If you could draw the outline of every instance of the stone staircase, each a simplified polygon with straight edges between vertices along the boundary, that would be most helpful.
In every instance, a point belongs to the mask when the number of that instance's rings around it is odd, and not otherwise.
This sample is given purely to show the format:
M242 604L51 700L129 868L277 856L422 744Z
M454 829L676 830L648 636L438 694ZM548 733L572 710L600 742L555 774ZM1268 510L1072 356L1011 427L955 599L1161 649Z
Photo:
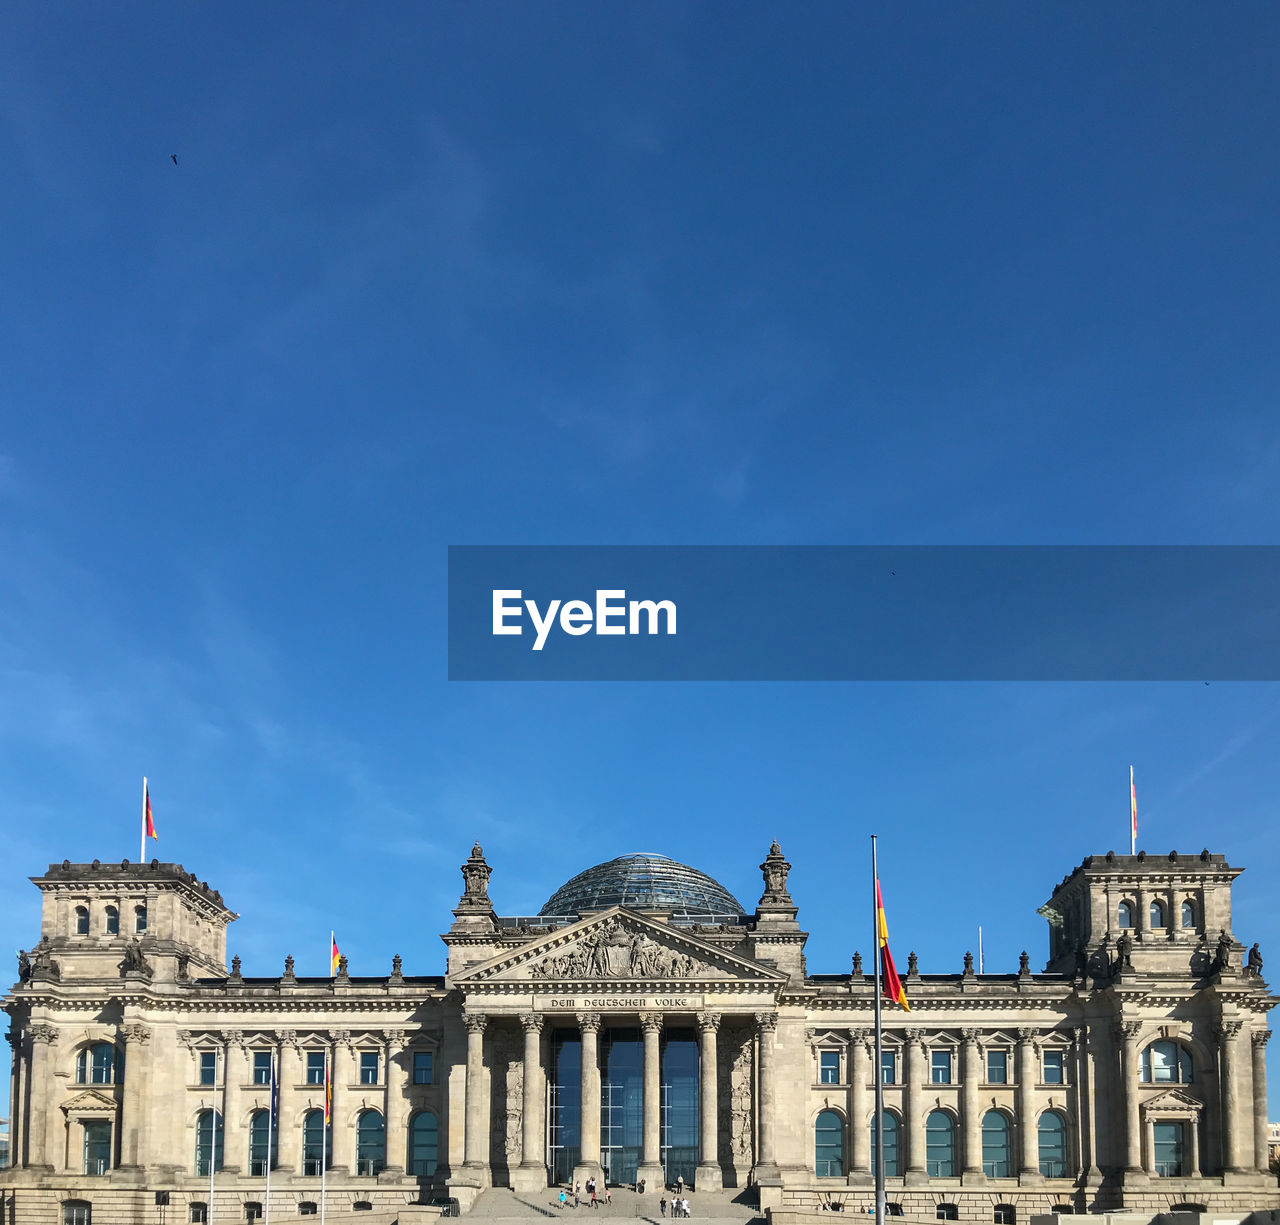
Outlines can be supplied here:
M611 1188L612 1202L593 1209L588 1198L581 1200L579 1207L560 1208L558 1202L559 1187L533 1193L518 1193L504 1188L492 1188L483 1192L465 1216L470 1219L500 1222L533 1221L547 1217L573 1219L584 1225L589 1222L604 1225L610 1220L643 1221L653 1225L668 1225L672 1218L661 1216L659 1208L662 1191L639 1194L627 1188ZM762 1219L752 1197L749 1203L742 1191L716 1191L702 1193L686 1192L690 1205L689 1225L747 1225ZM668 1204L672 1193L667 1193Z

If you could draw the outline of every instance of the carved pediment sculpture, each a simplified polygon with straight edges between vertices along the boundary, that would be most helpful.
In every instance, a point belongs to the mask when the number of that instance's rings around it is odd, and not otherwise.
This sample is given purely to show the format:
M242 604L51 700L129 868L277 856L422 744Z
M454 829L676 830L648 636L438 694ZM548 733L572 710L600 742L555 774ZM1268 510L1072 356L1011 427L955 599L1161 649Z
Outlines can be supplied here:
M466 971L460 978L467 981L658 980L721 980L740 977L763 978L771 981L780 977L776 972L710 946L694 937L616 908L553 933Z

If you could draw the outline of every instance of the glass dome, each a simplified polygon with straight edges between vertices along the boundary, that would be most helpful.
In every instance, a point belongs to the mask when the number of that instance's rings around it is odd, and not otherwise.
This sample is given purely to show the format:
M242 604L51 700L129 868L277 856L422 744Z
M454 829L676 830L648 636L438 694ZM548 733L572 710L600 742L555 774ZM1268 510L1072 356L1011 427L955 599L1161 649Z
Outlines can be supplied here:
M692 922L742 918L744 909L728 890L708 875L662 855L650 853L635 853L622 856L579 873L558 889L539 912L541 916L573 916L583 911L598 910L617 905L642 909L671 910L674 919Z

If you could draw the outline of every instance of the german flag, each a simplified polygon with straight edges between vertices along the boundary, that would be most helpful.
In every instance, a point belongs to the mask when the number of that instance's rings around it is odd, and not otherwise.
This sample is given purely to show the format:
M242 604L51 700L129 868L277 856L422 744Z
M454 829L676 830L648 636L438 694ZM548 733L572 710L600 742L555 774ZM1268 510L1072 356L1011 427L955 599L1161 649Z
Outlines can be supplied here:
M905 991L896 969L889 949L887 925L879 881L877 877L875 884L876 894L877 930L882 972L882 991L885 998L900 1005L905 1011L911 1011Z
M149 796L149 789L147 780L144 776L144 795L143 808L144 838L158 839L153 820L151 802Z
M338 971L340 962L340 955L335 936L331 930L331 977L336 975Z

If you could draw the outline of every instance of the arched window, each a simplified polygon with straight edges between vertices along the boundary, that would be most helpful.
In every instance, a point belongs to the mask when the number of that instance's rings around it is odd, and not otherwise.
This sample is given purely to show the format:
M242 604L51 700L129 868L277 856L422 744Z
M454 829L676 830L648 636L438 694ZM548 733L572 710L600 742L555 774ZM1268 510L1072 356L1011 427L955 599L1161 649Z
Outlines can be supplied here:
M926 1119L926 1167L928 1175L938 1177L953 1177L955 1172L955 1160L954 1123L950 1114L942 1110L933 1110Z
M119 914L118 909L114 906L107 906L105 909L105 932L110 935L115 935L119 933Z
M91 1202L80 1200L67 1200L62 1202L62 1225L91 1225Z
M88 907L83 906L78 906L75 911L76 925L75 929L77 934L83 935L89 934L90 928L90 919Z
M416 1177L435 1177L438 1158L438 1124L434 1115L428 1111L420 1111L411 1118L409 1130L409 1175Z
M135 908L135 923L134 928L136 934L145 934L147 930L147 907L144 905L140 905Z
M249 1138L249 1172L251 1177L265 1177L269 1168L275 1168L278 1156L278 1133L271 1127L269 1112L265 1109L260 1109L253 1112L250 1117Z
M122 1061L118 1057L112 1044L103 1042L81 1050L77 1056L76 1067L76 1083L111 1084L115 1080L122 1079Z
M386 1146L385 1125L383 1117L377 1110L364 1110L359 1117L357 1127L357 1175L376 1175L384 1169L386 1164Z
M223 1121L219 1112L205 1109L198 1114L196 1122L195 1175L206 1176L211 1172L211 1160L213 1171L221 1171L223 1163Z
M1120 901L1117 912L1117 927L1123 929L1130 929L1133 925L1132 908L1130 903L1126 901Z
M1191 1083L1193 1078L1193 1067L1190 1052L1174 1041L1159 1041L1151 1044L1142 1051L1140 1063L1140 1079L1145 1083Z
M208 1213L207 1212L207 1202L203 1201L191 1201L189 1204L189 1225L206 1225Z
M324 1111L314 1108L305 1114L303 1120L303 1165L302 1174L310 1176L319 1176L322 1171L322 1162L325 1169L331 1162L332 1148L330 1127L327 1136L324 1119Z
M825 1110L818 1114L815 1123L815 1171L818 1176L843 1176L844 1124L842 1118L835 1111Z
M1196 917L1195 906L1193 902L1189 900L1185 900L1181 906L1181 925L1184 929L1196 927Z
M1150 903L1149 911L1150 925L1153 928L1161 928L1165 926L1165 912L1163 903L1158 900L1155 900Z
M900 1160L900 1146L899 1142L900 1124L898 1117L887 1110L883 1116L884 1156L885 1176L894 1177L901 1175ZM871 1126L871 1146L873 1169L877 1160L877 1138L874 1117Z
M994 1209L993 1216L994 1225L1016 1225L1016 1210L1014 1206L1009 1204L997 1204Z
M952 1221L958 1220L958 1206L953 1203L938 1203L936 1206L936 1219Z
M982 1171L989 1177L1009 1177L1011 1173L1010 1168L1010 1128L1008 1116L997 1110L990 1110L983 1116L981 1128L982 1156Z
M1061 1178L1068 1176L1066 1139L1067 1135L1066 1120L1058 1111L1048 1110L1041 1114L1038 1125L1039 1172L1044 1176L1050 1178Z
M251 1222L260 1219L263 1215L261 1202L253 1201L246 1201L244 1204L244 1220Z

